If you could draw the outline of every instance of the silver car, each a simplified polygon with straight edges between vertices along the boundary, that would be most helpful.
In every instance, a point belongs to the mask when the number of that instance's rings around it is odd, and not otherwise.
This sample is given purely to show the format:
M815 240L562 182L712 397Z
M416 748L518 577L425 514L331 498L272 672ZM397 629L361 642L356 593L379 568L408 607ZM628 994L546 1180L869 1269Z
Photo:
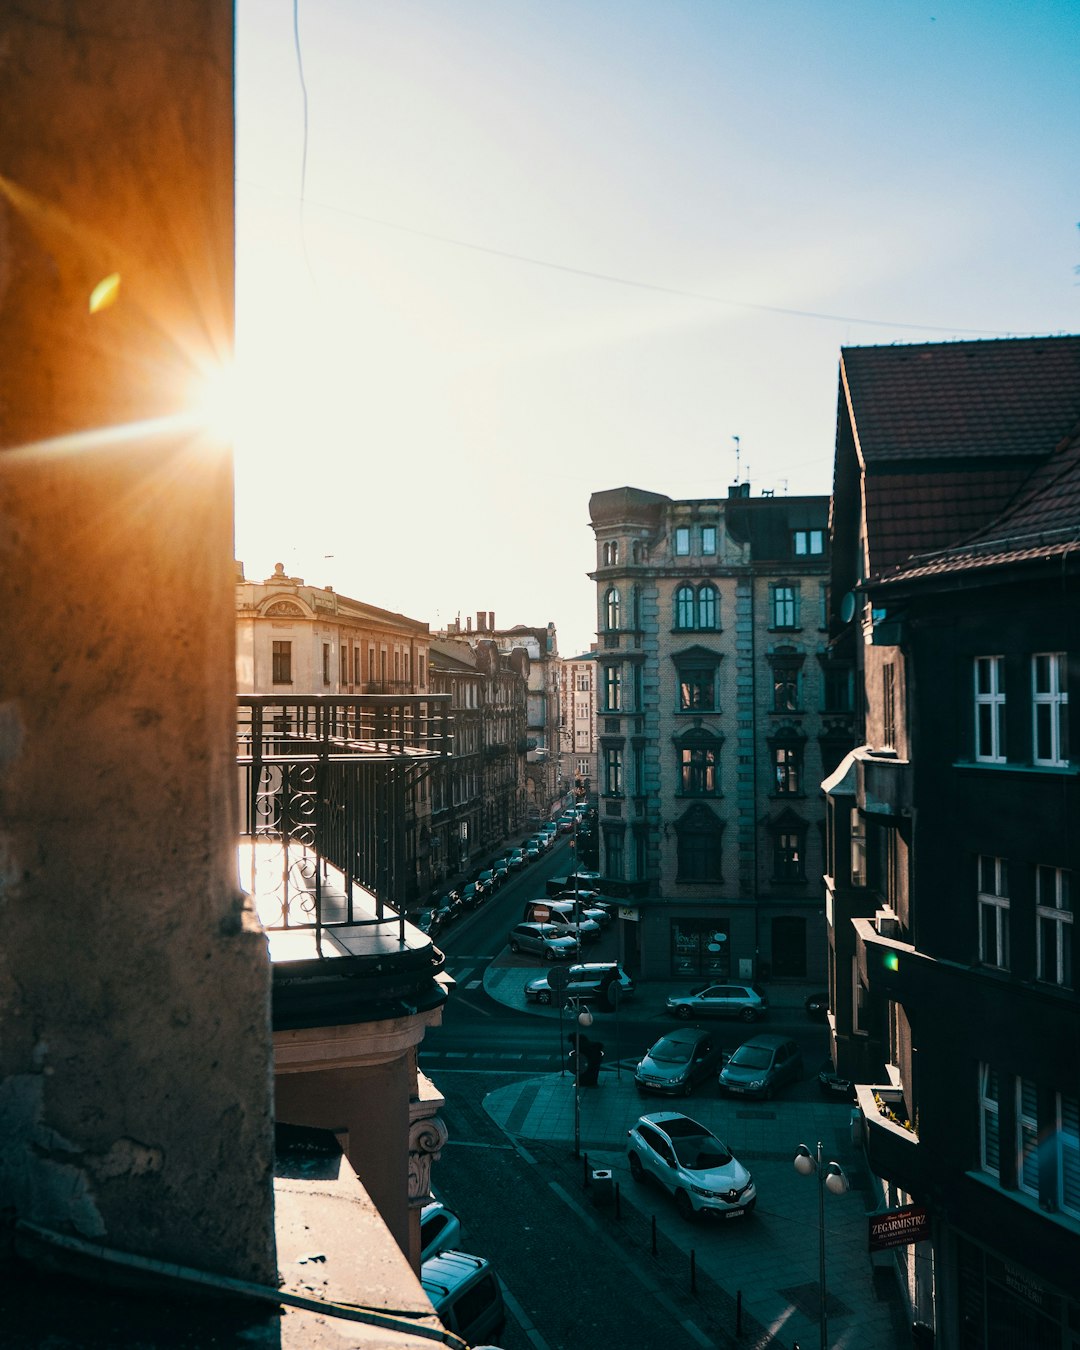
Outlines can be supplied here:
M516 925L509 934L508 945L514 954L528 952L542 956L546 960L569 959L578 955L579 943L575 937L566 933L564 929L548 923L534 922L523 922Z
M702 1125L681 1113L662 1112L642 1116L629 1131L628 1162L634 1181L654 1180L673 1196L676 1208L682 1217L689 1220L707 1214L728 1219L740 1218L750 1213L756 1204L756 1189L750 1173L732 1154L725 1144Z
M669 997L665 1006L669 1013L686 1020L710 1017L736 1017L745 1022L752 1022L765 1015L768 1009L768 999L764 992L749 984L718 983L693 990L688 994Z
M770 1098L777 1089L788 1083L799 1081L803 1075L803 1059L801 1051L794 1041L775 1035L759 1035L739 1047L725 1064L719 1075L719 1083L723 1092L741 1096Z

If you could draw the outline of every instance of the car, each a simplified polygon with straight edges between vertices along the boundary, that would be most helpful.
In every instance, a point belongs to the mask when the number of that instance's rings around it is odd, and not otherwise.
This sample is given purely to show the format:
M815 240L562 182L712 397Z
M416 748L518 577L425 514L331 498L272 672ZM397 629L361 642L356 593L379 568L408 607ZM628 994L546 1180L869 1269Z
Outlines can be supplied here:
M677 1211L687 1221L706 1215L729 1220L746 1217L754 1209L757 1196L752 1176L722 1141L704 1126L681 1113L662 1112L641 1116L629 1131L628 1160L632 1178L637 1182L653 1179L673 1197Z
M437 1199L432 1198L421 1209L420 1234L421 1262L428 1260L446 1248L455 1246L461 1241L461 1227L459 1219L447 1206Z
M443 921L439 910L434 907L425 907L415 911L407 917L412 924L428 935L434 937L441 931Z
M615 1006L610 990L611 985L617 981L620 991L618 998L630 997L635 993L636 985L632 977L621 969L616 962L574 964L568 968L569 981L562 997L567 1003L597 1000ZM545 975L528 982L524 990L526 1001L549 1005L555 996Z
M769 1098L780 1088L788 1083L798 1081L803 1075L803 1059L801 1051L795 1042L779 1035L760 1035L746 1042L737 1049L726 1062L720 1072L719 1079L721 1090L735 1095Z
M549 843L554 841L557 836L557 827L552 823L548 823L540 827L538 835L543 836Z
M505 1307L500 1282L489 1260L448 1247L421 1264L421 1284L444 1327L470 1345L490 1343L501 1339L505 1324Z
M466 909L474 909L478 907L484 896L484 892L477 882L473 881L465 884L461 890L461 904Z
M814 1020L826 1020L829 1009L829 997L827 992L809 994L804 1000L804 1009L808 1017Z
M508 868L512 871L520 869L526 861L522 848L514 848L508 856L507 861Z
M578 817L575 812L565 812L558 818L557 826L559 833L567 833L573 830L577 823Z
M532 861L538 858L541 852L541 845L534 839L530 839L527 843L525 847L524 853L526 861Z
M567 877L568 884L572 886L576 878L579 883L583 886L590 886L600 881L600 873L596 871L578 868Z
M666 1010L671 1014L684 1019L697 1019L711 1017L736 1017L743 1021L752 1022L763 1016L768 1008L767 994L754 986L745 984L719 983L700 987L687 994L669 997L666 1002Z
M443 927L459 916L463 908L460 895L456 890L451 890L440 897L434 906L439 918L440 926Z
M508 879L509 875L509 863L508 859L499 859L493 866L493 870L497 885L500 885Z
M711 1032L693 1027L679 1027L660 1038L647 1052L635 1069L635 1082L639 1091L663 1093L674 1095L689 1095L697 1084L713 1077L720 1065L723 1050Z
M477 877L478 884L483 886L486 894L492 893L499 884L494 869L487 869L480 871Z
M521 922L512 929L508 937L508 944L512 953L529 952L542 956L546 960L568 959L578 955L580 950L578 939L558 926L541 922Z
M571 916L576 912L598 924L601 929L607 928L613 922L610 904L599 901L591 891L561 891L548 901L541 900L537 903L557 904L561 907L566 906Z

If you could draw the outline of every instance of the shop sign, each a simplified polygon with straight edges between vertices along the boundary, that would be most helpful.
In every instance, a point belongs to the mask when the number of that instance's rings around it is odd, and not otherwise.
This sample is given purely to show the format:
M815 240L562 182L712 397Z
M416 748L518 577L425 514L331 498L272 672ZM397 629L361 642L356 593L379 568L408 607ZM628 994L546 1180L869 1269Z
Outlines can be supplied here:
M922 1207L909 1206L901 1209L869 1216L869 1251L873 1252L930 1239L930 1220L928 1211Z
M619 918L629 921L639 921L640 916L638 908L621 906L619 909Z

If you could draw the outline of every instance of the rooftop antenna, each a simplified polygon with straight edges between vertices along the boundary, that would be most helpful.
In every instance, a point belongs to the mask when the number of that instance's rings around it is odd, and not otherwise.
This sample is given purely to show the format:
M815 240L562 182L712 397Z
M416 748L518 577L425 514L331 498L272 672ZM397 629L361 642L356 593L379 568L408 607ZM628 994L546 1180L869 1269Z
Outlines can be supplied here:
M734 481L737 486L741 482L740 472L740 436L734 435L732 438L735 444L736 466L736 472Z

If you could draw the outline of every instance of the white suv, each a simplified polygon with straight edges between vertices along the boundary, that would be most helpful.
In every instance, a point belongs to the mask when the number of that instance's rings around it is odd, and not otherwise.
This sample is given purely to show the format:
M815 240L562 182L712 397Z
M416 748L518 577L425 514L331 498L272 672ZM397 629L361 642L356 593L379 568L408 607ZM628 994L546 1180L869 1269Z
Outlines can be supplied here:
M756 1190L750 1173L732 1154L725 1144L702 1125L681 1113L662 1112L642 1116L629 1131L628 1159L632 1178L640 1183L648 1177L656 1181L673 1196L676 1208L682 1217L690 1220L707 1213L727 1220L749 1215L756 1203Z

